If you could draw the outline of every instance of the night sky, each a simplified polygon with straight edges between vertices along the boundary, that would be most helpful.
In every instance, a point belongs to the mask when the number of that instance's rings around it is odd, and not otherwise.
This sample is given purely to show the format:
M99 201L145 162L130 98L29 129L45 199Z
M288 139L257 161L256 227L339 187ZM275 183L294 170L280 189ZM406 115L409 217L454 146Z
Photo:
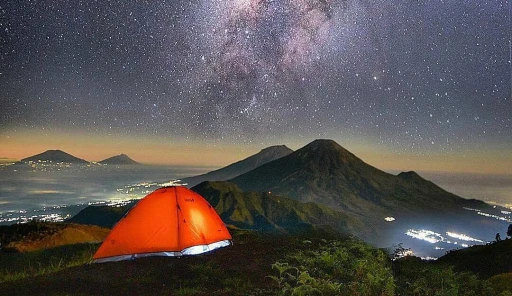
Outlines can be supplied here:
M316 138L330 138L372 163L391 168L394 161L411 160L411 164L394 166L439 170L508 171L512 164L512 84L510 3L504 0L345 0L259 0L79 1L40 1L9 0L0 2L0 11L0 157L21 158L49 149L62 149L84 158L109 156L118 153L133 153L141 161L154 161L149 154L168 162L191 161L219 164L247 156L270 145L284 144L295 150ZM203 148L213 153L207 157L200 157Z

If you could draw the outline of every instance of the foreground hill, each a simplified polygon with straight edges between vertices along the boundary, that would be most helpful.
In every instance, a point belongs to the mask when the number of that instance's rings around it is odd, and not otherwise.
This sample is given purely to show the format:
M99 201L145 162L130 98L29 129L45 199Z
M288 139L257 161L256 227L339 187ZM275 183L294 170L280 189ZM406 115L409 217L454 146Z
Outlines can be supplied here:
M119 154L121 155L114 156L101 161L99 163L103 164L112 165L138 165L139 163L135 161L125 154Z
M89 206L82 210L74 216L67 220L66 222L73 223L91 225L95 225L110 228L114 226L126 213L134 204L135 202L127 204L121 207L111 206Z
M197 256L171 257L151 257L125 261L96 264L88 264L98 245L85 244L60 247L32 253L3 253L0 262L0 291L6 295L267 295L462 295L510 295L512 273L498 274L488 279L478 278L470 272L454 272L450 267L413 257L391 262L384 252L357 240L339 238L323 235L319 236L313 232L290 236L262 233L258 231L235 231L233 235L233 245ZM492 270L492 260L489 265Z
M313 236L295 236L262 234L258 232L233 231L233 245L197 256L169 257L151 257L119 262L89 264L68 268L54 273L31 277L11 282L0 283L1 295L227 295L277 295L280 291L276 283L266 276L279 274L272 266L275 262L284 259L287 254L294 254L296 250L305 250L316 249L320 241ZM7 256L5 261L0 261L0 275L5 267L4 262L9 263L11 255L25 255L23 254L1 254ZM76 246L76 253L83 253L84 246ZM58 254L66 255L74 250L68 248ZM362 259L359 251L353 260ZM57 256L53 252L46 256ZM90 250L90 257L95 250Z
M20 161L21 163L36 162L42 161L54 163L68 163L81 164L85 164L90 163L83 159L79 158L60 150L48 150L44 152L30 157L25 158Z
M35 222L31 222L26 224L17 224L9 226L0 226L0 235L1 239L0 243L2 251L28 252L51 248L64 245L83 243L99 242L103 240L109 232L109 229L96 226L72 224L67 223Z
M454 266L456 271L470 271L484 278L488 278L495 275L503 273L512 273L512 239L508 239L502 241L484 245L478 245L463 249L451 251L437 261L438 263L448 265Z
M424 179L414 172L407 172L394 175L382 171L367 164L332 140L317 140L286 156L263 165L231 180L245 191L268 192L289 197L302 202L313 202L339 210L352 219L366 225L368 232L362 233L362 238L375 243L388 235L383 228L384 218L390 216L395 217L397 222L423 219L427 220L436 218L457 219L454 215L465 215L463 208L491 209L492 207L480 201L464 199L446 191L431 182Z
M187 184L188 187L192 187L204 181L225 181L247 172L270 161L280 158L289 154L294 151L283 145L273 146L263 149L258 153L247 158L217 170L209 172L205 174L183 179L182 182Z

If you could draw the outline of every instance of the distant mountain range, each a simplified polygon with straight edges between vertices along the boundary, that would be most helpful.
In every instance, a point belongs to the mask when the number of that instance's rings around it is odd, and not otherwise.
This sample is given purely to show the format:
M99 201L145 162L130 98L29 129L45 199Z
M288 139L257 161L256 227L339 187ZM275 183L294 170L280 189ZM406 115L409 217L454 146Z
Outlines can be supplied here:
M208 180L191 188L212 204L225 222L235 228L252 229L263 231L292 232L308 229L321 229L325 231L354 235L376 245L386 245L385 239L390 239L390 231L404 233L408 226L442 223L483 228L484 233L493 222L475 219L476 213L470 209L481 211L493 211L493 207L481 201L465 199L448 192L413 172L405 172L395 175L384 172L367 164L332 140L317 140L294 152L284 146L270 147L253 156L229 166L200 176L184 179L192 183ZM128 208L115 210L103 207L89 207L72 219L74 222L107 226L98 222L105 221L111 224L121 218ZM238 173L239 175L226 182L211 182L217 179L226 179ZM396 219L391 223L384 220L389 217Z
M23 159L19 161L19 163L40 162L62 163L81 164L86 164L90 163L89 161L76 157L72 155L61 150L48 150L44 152L30 157L28 157ZM98 162L102 164L127 165L131 165L140 164L124 154L119 154L121 155L114 156Z
M187 187L192 187L204 181L223 181L228 180L245 173L262 165L268 162L285 156L293 152L294 151L283 145L273 146L263 149L258 153L247 158L217 170L200 175L183 179L182 182L187 184Z
M464 199L446 191L431 182L424 179L414 172L406 172L394 175L379 170L367 164L332 140L317 140L284 157L268 163L230 180L245 191L267 192L292 198L302 202L314 202L340 211L357 222L356 225L367 224L366 231L358 234L368 241L374 242L388 235L384 231L384 218L390 216L398 220L394 224L408 221L444 217L448 218L467 214L463 208L493 209L482 201Z

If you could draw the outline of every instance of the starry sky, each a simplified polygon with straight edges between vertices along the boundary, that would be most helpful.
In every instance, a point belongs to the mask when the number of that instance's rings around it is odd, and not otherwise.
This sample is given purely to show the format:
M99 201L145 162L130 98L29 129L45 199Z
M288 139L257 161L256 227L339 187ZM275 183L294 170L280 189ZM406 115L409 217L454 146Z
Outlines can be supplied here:
M248 156L270 145L284 144L295 150L317 138L333 139L366 161L382 169L397 169L509 173L512 166L512 123L511 4L504 0L191 0L130 1L114 0L40 1L9 0L0 2L0 157L20 159L49 149L61 149L81 158L98 160L124 152L139 161L153 163L224 165Z

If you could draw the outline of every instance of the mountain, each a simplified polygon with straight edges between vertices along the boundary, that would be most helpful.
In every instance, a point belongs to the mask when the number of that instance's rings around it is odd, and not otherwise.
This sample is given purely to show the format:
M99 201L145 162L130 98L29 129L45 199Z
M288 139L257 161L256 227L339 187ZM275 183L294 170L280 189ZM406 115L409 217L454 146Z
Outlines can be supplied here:
M119 154L121 155L114 156L101 161L99 163L103 164L116 165L135 165L140 164L129 157L125 154Z
M431 182L424 179L415 172L407 172L394 175L382 171L367 164L332 140L316 140L304 147L286 156L268 163L230 180L245 191L268 192L278 195L286 196L302 202L312 202L331 207L358 221L367 225L367 230L374 232L363 238L373 242L388 235L384 232L384 217L393 216L399 221L428 221L434 218L450 218L454 220L465 214L464 207L473 208L490 209L491 207L483 202L464 199L448 192Z
M48 150L44 152L27 158L22 159L20 162L23 163L44 161L48 162L57 163L66 163L85 164L90 163L83 159L78 158L63 151L59 150Z
M204 181L224 181L230 179L247 172L261 165L273 160L280 158L289 154L294 151L283 145L276 146L273 146L263 149L258 153L247 158L222 168L208 173L183 179L182 182L187 184L188 187L192 187Z

